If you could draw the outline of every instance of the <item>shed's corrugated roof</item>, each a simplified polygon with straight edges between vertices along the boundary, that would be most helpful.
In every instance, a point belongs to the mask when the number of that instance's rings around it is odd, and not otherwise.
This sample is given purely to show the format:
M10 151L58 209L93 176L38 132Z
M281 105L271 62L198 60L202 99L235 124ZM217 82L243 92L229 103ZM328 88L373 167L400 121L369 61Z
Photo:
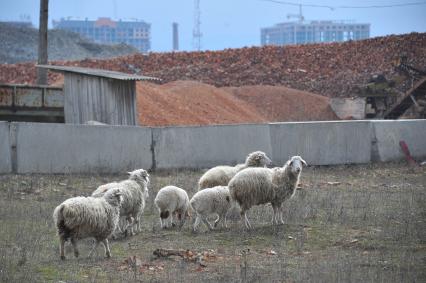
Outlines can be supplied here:
M36 65L36 67L44 68L56 71L63 72L67 72L83 74L91 76L95 76L115 79L122 80L145 80L160 81L160 79L152 77L136 75L113 71L101 69L88 68L71 66L44 65Z

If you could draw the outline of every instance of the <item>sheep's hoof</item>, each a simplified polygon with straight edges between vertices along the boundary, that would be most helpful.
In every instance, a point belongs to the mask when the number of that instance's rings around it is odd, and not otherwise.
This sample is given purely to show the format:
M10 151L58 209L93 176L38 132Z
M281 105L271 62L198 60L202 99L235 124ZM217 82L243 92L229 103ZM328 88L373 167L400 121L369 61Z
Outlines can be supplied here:
M62 255L61 257L60 255L61 260L65 260L66 258L66 257Z
M74 255L77 259L79 256L79 252L75 252Z
M111 254L110 253L106 253L106 258L111 258Z

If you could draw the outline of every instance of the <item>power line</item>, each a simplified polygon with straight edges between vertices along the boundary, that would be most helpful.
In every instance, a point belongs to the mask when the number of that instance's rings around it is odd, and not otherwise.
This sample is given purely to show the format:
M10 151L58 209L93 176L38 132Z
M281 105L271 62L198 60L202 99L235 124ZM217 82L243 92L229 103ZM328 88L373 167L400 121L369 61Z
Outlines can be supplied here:
M293 2L274 0L260 0L260 1L276 3L277 4L293 6L299 6L301 5L306 7L321 8L326 8L331 10L342 9L365 9L384 8L403 7L407 6L411 6L426 5L426 1L422 1L405 3L388 4L380 5L375 5L353 6L346 6L348 5L341 6L337 6L325 5L306 3L307 4Z

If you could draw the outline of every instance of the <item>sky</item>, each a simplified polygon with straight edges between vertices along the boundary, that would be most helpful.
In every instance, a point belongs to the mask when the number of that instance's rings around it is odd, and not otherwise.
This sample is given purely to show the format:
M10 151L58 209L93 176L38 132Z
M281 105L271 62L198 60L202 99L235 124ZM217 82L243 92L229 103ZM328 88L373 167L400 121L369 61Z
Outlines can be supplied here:
M94 20L100 17L108 17L118 19L139 19L151 24L151 41L152 51L172 51L172 23L176 21L179 25L179 44L180 50L193 50L192 37L194 22L194 0L49 0L49 27L53 20L58 20L62 17L88 18ZM217 50L260 45L260 28L271 26L277 23L288 21L287 14L297 14L299 10L298 6L284 5L262 0L200 0L201 18L202 50ZM336 6L363 6L397 4L423 2L425 5L386 8L352 9L339 8L335 9L302 6L302 13L306 20L353 20L358 23L371 23L370 36L374 37L392 34L400 34L414 32L426 32L426 0L350 0L346 1L330 0L321 0L299 1L295 0L294 3ZM39 14L39 0L0 0L0 21L19 20L22 15L29 15L34 26L38 28Z

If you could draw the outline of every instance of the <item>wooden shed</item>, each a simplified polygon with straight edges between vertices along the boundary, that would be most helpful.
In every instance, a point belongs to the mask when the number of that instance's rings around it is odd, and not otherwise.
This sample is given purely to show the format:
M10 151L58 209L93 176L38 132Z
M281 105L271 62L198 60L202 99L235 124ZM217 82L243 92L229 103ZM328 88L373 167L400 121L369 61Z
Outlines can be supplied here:
M149 77L129 74L107 70L69 66L41 65L36 65L36 67L44 68L64 74L64 111L65 123L82 124L88 121L96 121L113 125L137 125L136 94L136 81L141 80L157 80L159 79Z

